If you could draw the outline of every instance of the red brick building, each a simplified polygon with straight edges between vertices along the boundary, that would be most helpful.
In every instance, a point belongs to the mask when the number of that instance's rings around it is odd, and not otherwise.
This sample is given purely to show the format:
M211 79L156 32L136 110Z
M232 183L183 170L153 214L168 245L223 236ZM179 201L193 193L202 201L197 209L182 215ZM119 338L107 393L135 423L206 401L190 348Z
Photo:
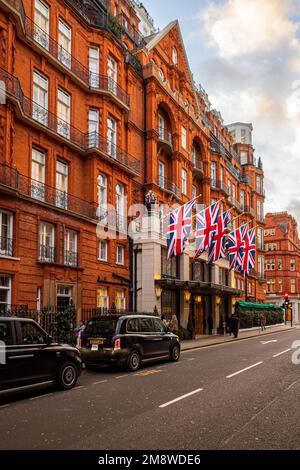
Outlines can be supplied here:
M138 45L141 38L136 30L138 20L130 2L119 2L113 16L107 13L109 1L90 1L85 7L79 1L21 1L9 0L0 2L0 34L1 40L0 79L6 88L6 105L0 107L0 160L1 208L9 228L2 228L3 255L0 260L1 282L9 294L2 294L2 301L14 304L27 304L31 307L69 303L70 298L78 306L95 306L98 297L98 305L111 306L114 301L119 307L128 307L130 282L129 269L129 247L126 239L104 241L100 247L95 230L99 219L105 224L108 203L117 207L115 221L117 232L126 226L127 202L135 200L144 180L144 111L141 105L144 101L143 79L139 62L129 52ZM122 22L125 17L131 18L130 31L123 30L115 18Z
M281 306L284 300L284 294L288 292L290 302L292 305L293 319L296 323L300 321L300 279L299 275L300 269L300 246L297 223L293 216L284 211L277 213L268 213L266 216L265 239L266 250L265 261L265 273L267 281L267 301L271 303L275 303Z
M205 91L194 83L178 22L174 21L157 33L149 15L138 3L130 0L91 0L83 4L76 0L0 0L0 79L5 90L5 104L0 106L0 207L1 219L0 282L0 302L7 304L27 304L32 308L51 305L66 305L72 300L76 307L112 306L152 311L155 305L162 314L176 311L182 323L186 325L189 313L194 315L198 333L205 332L208 313L213 312L215 330L223 318L230 314L235 299L247 294L248 299L264 300L263 268L263 250L259 255L261 259L245 285L245 280L228 272L228 261L222 260L214 266L207 265L205 255L195 261L189 252L176 259L166 260L166 242L162 233L162 216L158 209L165 204L182 203L199 194L199 203L207 205L221 197L223 209L231 208L235 226L247 221L260 230L263 225L263 172L261 162L254 160L250 125L241 123L226 126L220 113L212 109ZM144 229L149 215L139 216L131 243L125 229L138 211L127 212L133 204L143 204L148 190L153 190L157 200L152 216L158 221L157 238L154 243ZM151 34L143 37L138 28ZM262 234L257 235L262 244Z

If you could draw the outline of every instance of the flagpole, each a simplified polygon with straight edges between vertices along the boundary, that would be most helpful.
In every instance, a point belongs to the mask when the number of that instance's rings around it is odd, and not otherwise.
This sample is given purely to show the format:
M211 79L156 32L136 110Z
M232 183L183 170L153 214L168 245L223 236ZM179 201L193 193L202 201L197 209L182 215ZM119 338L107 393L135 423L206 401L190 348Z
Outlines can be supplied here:
M232 222L238 219L244 215L245 213L244 211L243 213L237 216L230 221Z
M249 272L245 271L245 300L247 303L248 299L248 273Z

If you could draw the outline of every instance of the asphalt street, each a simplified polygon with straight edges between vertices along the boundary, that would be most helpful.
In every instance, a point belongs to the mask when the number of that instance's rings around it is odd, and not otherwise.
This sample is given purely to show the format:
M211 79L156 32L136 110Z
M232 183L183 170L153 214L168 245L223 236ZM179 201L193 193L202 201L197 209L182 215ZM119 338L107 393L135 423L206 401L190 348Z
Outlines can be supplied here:
M179 363L160 362L148 365L136 373L128 373L121 369L102 368L95 371L84 371L75 389L68 392L60 392L50 389L16 397L3 399L0 403L0 449L96 449L101 450L122 449L176 449L200 450L205 449L300 449L300 365L292 364L292 343L300 338L300 329L280 333L183 352Z

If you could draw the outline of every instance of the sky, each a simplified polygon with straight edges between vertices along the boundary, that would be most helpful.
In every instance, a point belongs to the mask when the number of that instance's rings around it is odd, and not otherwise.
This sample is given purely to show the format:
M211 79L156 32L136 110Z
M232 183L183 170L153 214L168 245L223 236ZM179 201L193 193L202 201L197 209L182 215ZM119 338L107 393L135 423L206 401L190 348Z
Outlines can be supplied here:
M213 107L220 111L226 124L238 121L253 123L253 144L256 150L256 157L261 156L264 165L266 197L265 212L288 211L295 216L300 224L300 0L141 0L160 29L173 20L178 18L180 25L192 72L196 83L200 83L208 94Z

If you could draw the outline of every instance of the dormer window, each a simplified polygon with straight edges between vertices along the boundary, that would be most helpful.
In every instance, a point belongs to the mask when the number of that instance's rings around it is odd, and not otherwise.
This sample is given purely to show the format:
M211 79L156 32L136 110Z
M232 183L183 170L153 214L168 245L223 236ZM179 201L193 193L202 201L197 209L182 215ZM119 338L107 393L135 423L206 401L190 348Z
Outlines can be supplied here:
M172 53L172 60L174 65L177 65L178 63L178 53L176 48L174 46Z

